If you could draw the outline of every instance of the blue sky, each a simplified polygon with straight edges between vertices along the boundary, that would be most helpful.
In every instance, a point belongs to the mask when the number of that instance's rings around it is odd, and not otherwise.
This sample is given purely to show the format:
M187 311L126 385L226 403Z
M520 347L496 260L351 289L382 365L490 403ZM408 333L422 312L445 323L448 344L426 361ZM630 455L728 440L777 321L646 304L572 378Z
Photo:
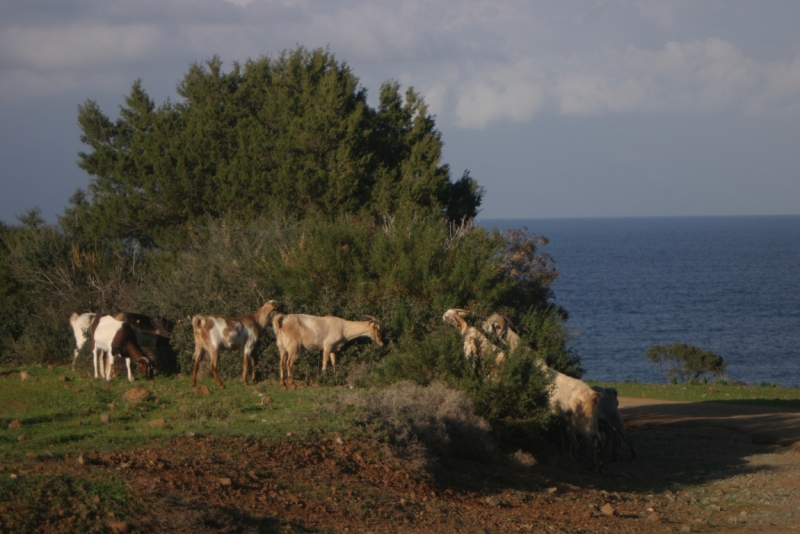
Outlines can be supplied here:
M113 118L133 82L139 78L155 102L178 98L174 88L190 65L218 54L227 66L301 45L326 48L351 66L370 95L376 96L381 83L392 78L421 92L445 140L444 159L457 179L466 168L487 190L481 218L496 218L800 214L800 3L793 1L707 0L703 1L631 0L570 1L442 0L438 2L394 0L140 0L132 3L101 0L11 1L0 3L0 220L12 223L27 209L38 205L47 220L54 221L76 189L85 188L90 178L74 163L81 149L76 107L92 98Z

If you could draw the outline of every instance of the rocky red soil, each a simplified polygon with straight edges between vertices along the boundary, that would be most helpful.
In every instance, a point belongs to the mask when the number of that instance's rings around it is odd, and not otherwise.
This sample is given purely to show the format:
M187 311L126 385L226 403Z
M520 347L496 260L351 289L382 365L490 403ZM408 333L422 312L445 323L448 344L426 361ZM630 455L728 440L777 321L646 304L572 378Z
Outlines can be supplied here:
M97 498L85 503L73 502L67 509L37 509L42 503L21 502L5 495L0 510L0 530L14 532L28 514L41 513L36 531L65 532L80 524L80 530L148 532L550 532L780 532L797 530L800 501L800 456L790 447L764 443L743 431L711 425L678 426L675 419L644 419L625 410L640 457L632 461L625 450L605 474L597 474L560 456L500 458L491 463L451 460L426 473L408 472L376 442L347 442L334 435L313 435L281 442L210 436L187 436L167 442L154 442L150 448L103 455L89 452L78 458L35 457L2 476L30 477L47 473L67 479L120 477L133 496L125 514L108 515L114 505Z

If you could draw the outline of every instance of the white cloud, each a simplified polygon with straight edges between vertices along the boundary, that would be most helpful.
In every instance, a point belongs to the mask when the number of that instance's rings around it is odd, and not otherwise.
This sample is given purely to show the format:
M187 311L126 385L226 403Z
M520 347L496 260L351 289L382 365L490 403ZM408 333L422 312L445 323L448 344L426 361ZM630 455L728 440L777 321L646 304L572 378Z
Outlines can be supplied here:
M471 128L482 128L494 120L504 119L516 122L529 120L541 109L544 99L544 90L536 78L538 70L533 61L525 60L513 65L491 71L480 73L473 78L461 84L457 90L458 98L455 111L460 126Z

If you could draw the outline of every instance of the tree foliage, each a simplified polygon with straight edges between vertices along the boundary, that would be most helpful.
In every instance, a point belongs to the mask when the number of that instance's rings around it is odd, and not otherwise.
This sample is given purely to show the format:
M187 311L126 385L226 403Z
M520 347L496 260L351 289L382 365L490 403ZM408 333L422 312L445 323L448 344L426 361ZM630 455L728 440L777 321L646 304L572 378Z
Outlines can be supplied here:
M147 246L182 246L189 235L212 219L228 216L247 221L263 215L301 219L313 214L334 217L347 213L378 218L409 210L421 216L444 216L452 221L475 217L484 191L466 171L459 180L451 181L449 167L441 162L442 139L422 97L410 88L402 95L399 84L390 81L381 87L377 109L368 106L366 92L346 64L338 61L327 50L298 48L273 58L264 57L241 64L224 73L219 57L191 66L178 86L179 101L156 106L139 81L135 82L116 120L109 119L91 99L78 108L81 139L91 150L80 153L79 165L92 176L87 193L78 192L61 222L67 227L81 227L94 236L137 239Z
M722 376L727 368L727 364L722 357L715 354L710 350L704 351L698 347L679 343L674 343L666 346L654 345L649 348L646 353L647 358L659 366L667 378L674 382L690 380L695 381L702 375L706 373L718 378Z

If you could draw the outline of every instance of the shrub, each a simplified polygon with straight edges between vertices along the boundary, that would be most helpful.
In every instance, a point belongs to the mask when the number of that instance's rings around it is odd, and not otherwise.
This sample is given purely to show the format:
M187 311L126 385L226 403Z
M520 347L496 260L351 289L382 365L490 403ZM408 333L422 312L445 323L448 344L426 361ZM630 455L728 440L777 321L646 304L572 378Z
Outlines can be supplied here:
M679 343L674 343L667 346L653 345L646 352L646 357L660 367L667 379L675 383L688 380L697 381L701 375L707 373L717 378L721 377L727 368L727 364L722 357L715 354L710 350L704 351L697 347Z
M490 436L490 427L486 420L476 415L471 401L463 393L450 389L439 383L434 383L426 387L403 380L373 395L365 407L364 423L383 432L396 455L414 464L424 464L428 466L438 458L452 456L488 461L495 451Z

